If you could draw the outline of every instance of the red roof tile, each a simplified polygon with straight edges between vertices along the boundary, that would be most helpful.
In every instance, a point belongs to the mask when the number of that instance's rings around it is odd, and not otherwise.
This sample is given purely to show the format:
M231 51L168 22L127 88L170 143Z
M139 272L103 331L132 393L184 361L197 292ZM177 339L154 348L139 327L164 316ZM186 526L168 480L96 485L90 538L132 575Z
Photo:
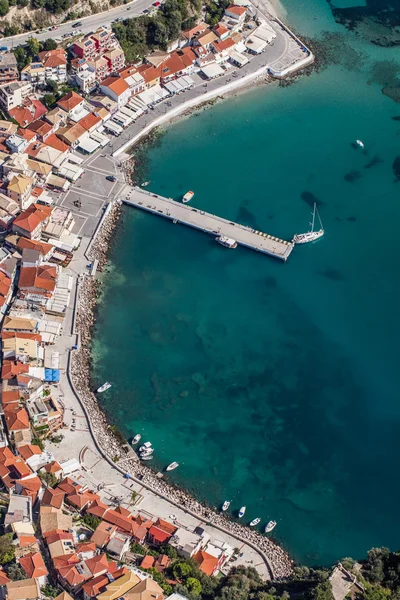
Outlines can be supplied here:
M204 572L206 575L211 576L214 572L218 564L218 559L204 551L199 551L193 558L199 565L200 570Z
M58 107L59 106L67 112L69 112L72 110L82 102L85 100L80 95L73 91L71 91L62 97L57 103Z
M57 267L44 264L36 267L21 267L20 276L18 286L21 290L25 288L33 288L37 290L48 292L52 292L55 290L57 279Z
M32 204L15 219L13 225L17 226L22 229L30 233L32 233L40 224L48 219L52 212L54 208L42 205Z
M19 559L19 563L25 572L28 578L38 578L43 577L48 575L48 572L40 552L35 553L31 553L24 556Z

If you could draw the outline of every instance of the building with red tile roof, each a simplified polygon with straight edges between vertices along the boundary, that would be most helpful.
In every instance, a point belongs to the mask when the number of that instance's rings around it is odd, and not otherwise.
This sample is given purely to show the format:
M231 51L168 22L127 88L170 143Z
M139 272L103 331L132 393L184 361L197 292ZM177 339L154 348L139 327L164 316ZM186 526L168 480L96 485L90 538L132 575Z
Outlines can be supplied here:
M19 406L18 404L13 403L11 404L7 404L4 408L4 414L6 421L7 427L9 432L14 432L26 429L30 429L29 417L27 412L24 408Z
M39 580L39 585L45 585L48 573L48 571L43 560L42 556L39 551L34 553L31 553L21 557L18 561L21 566L25 572L28 578L33 578Z
M6 574L3 569L4 568L0 568L0 587L6 585L7 583L11 581Z
M35 142L37 138L37 136L35 132L27 128L25 129L19 128L17 132L17 135L23 138L27 141L31 143Z
M129 86L123 77L115 76L111 76L104 80L100 84L100 89L105 95L109 97L117 103L119 107L123 106L128 100L131 94Z
M80 491L67 495L66 498L67 503L78 509L80 511L87 507L94 501L99 499L99 496L95 493L89 490L84 491L80 490Z
M9 114L20 126L20 127L25 128L33 122L39 119L47 113L47 108L40 101L33 98L25 98L21 106L10 109Z
M99 116L94 114L95 113L89 113L89 114L78 121L79 124L87 131L91 132L95 130L102 122L102 120Z
M55 460L47 464L42 467L42 469L46 472L54 475L58 479L62 477L63 471L61 465Z
M40 240L35 240L26 238L21 236L17 241L16 246L19 250L28 249L39 251L42 255L44 260L48 260L52 255L54 251L55 247L52 245L47 243Z
M93 577L106 573L108 570L108 560L106 554L102 553L103 554L98 554L91 558L85 561L86 566L90 571Z
M0 307L8 304L11 298L12 290L12 280L4 272L0 271Z
M226 51L232 48L236 45L234 40L231 38L227 38L229 39L214 41L211 45L212 50L216 53L218 54Z
M54 127L48 122L42 119L40 119L30 124L25 131L30 132L37 136L41 141L45 142L48 137L54 132Z
M225 16L226 16L233 19L237 21L244 21L246 13L246 7L232 4L225 9Z
M173 535L153 525L148 531L147 535L150 542L151 543L155 545L160 545L168 542L169 540L172 536Z
M53 209L52 207L36 204L32 204L15 219L13 223L13 231L16 233L29 238L30 239L36 239L40 238L42 230L48 222Z
M216 23L218 24L214 26L213 30L216 35L222 40L226 39L230 34L230 32L225 26L220 23Z
M57 488L63 490L67 495L72 494L78 492L82 489L82 486L69 477L67 477L61 481L58 485Z
M58 276L57 267L49 264L43 264L35 267L22 267L20 273L18 285L21 297L25 298L32 294L37 295L41 295L46 298L50 298L55 290Z
M42 486L41 480L35 475L27 478L21 479L16 481L15 489L18 494L28 496L32 498L32 503L34 503L37 498Z
M218 568L218 559L204 551L200 551L192 557L199 566L200 570L208 576L212 576Z
M65 95L59 100L58 99L57 105L61 108L71 116L79 107L83 106L84 102L84 98L72 90Z
M155 563L156 560L154 556L149 555L145 555L140 565L141 568L144 569L149 569L154 567Z
M42 454L42 451L39 446L30 444L28 444L24 446L21 446L18 450L20 456L26 461L33 456Z
M53 133L46 139L46 144L51 147L61 152L69 152L70 148L67 144L62 141L59 137Z
M49 487L45 489L41 502L41 506L49 506L53 507L57 509L62 509L64 502L65 492L57 488L51 488Z

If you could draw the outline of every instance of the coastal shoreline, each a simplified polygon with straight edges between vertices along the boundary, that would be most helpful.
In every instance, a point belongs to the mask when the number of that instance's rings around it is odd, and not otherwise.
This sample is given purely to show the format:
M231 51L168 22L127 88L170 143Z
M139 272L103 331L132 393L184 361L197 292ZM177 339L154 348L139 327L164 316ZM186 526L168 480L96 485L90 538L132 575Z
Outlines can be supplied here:
M90 389L91 359L90 344L100 286L99 281L89 275L82 275L78 283L76 307L73 324L73 331L78 337L78 348L70 352L67 370L67 375L74 393L82 407L88 420L89 428L97 448L110 465L124 475L128 474L133 481L166 499L172 504L204 522L230 535L256 550L268 569L272 580L283 579L292 574L293 562L286 551L271 540L258 532L229 519L208 506L198 501L185 491L166 480L158 478L154 471L140 463L136 458L128 457L119 437L109 423L107 417L100 407L96 397ZM120 218L120 203L115 201L103 219L88 249L88 258L97 262L100 271L107 262L109 246L114 230Z

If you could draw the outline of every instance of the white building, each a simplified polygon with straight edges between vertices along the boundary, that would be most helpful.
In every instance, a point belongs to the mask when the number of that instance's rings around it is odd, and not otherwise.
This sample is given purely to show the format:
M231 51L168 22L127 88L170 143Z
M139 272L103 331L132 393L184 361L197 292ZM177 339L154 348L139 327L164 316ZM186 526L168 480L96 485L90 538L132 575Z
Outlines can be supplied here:
M113 76L106 79L100 84L100 91L113 100L117 103L118 107L124 106L128 101L131 95L131 91L129 86L125 79L115 76Z

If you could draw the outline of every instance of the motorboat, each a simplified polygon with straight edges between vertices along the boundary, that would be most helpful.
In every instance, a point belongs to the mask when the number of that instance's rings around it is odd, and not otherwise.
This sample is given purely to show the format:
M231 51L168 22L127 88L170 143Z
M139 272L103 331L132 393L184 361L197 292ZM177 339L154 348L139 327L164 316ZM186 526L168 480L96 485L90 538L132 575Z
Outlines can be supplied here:
M143 456L145 456L153 454L154 450L153 448L148 448L148 449L141 451L140 450L140 455Z
M149 185L150 183L150 181L146 181L142 183L141 186L141 187L145 187Z
M265 533L269 533L270 532L276 527L277 523L276 521L272 520L270 520L266 526L265 529Z
M324 231L320 217L315 202L314 205L314 209L312 215L312 221L310 224L311 228L308 232L294 235L293 240L294 244L302 244L311 242L316 240L324 235ZM316 231L314 228L315 226L315 217L317 214L320 224L320 229Z
M139 442L141 438L141 434L137 434L133 439L132 441L132 445L133 445Z
M260 518L256 518L252 520L249 525L252 527L253 527L259 524L261 520Z
M166 471L171 471L175 469L179 466L179 463L177 462L173 462L167 466Z
M223 235L219 235L216 239L217 242L223 246L229 248L233 249L237 247L237 241L232 238Z
M246 506L242 506L238 514L238 517L241 518L243 517L246 511Z
M141 460L145 461L149 461L153 459L153 456L149 455L147 456L143 456L139 457L141 458Z
M227 511L230 505L230 501L225 501L222 506L222 511Z
M109 389L112 385L111 383L107 382L104 383L104 384L99 387L96 391L97 393L101 393Z
M194 192L192 191L188 191L183 197L182 199L183 203L188 203L194 196Z
M152 447L152 443L150 442L145 442L139 449L139 451L143 451L148 449Z
M356 142L357 145L362 149L364 149L364 144L361 140L357 139Z

